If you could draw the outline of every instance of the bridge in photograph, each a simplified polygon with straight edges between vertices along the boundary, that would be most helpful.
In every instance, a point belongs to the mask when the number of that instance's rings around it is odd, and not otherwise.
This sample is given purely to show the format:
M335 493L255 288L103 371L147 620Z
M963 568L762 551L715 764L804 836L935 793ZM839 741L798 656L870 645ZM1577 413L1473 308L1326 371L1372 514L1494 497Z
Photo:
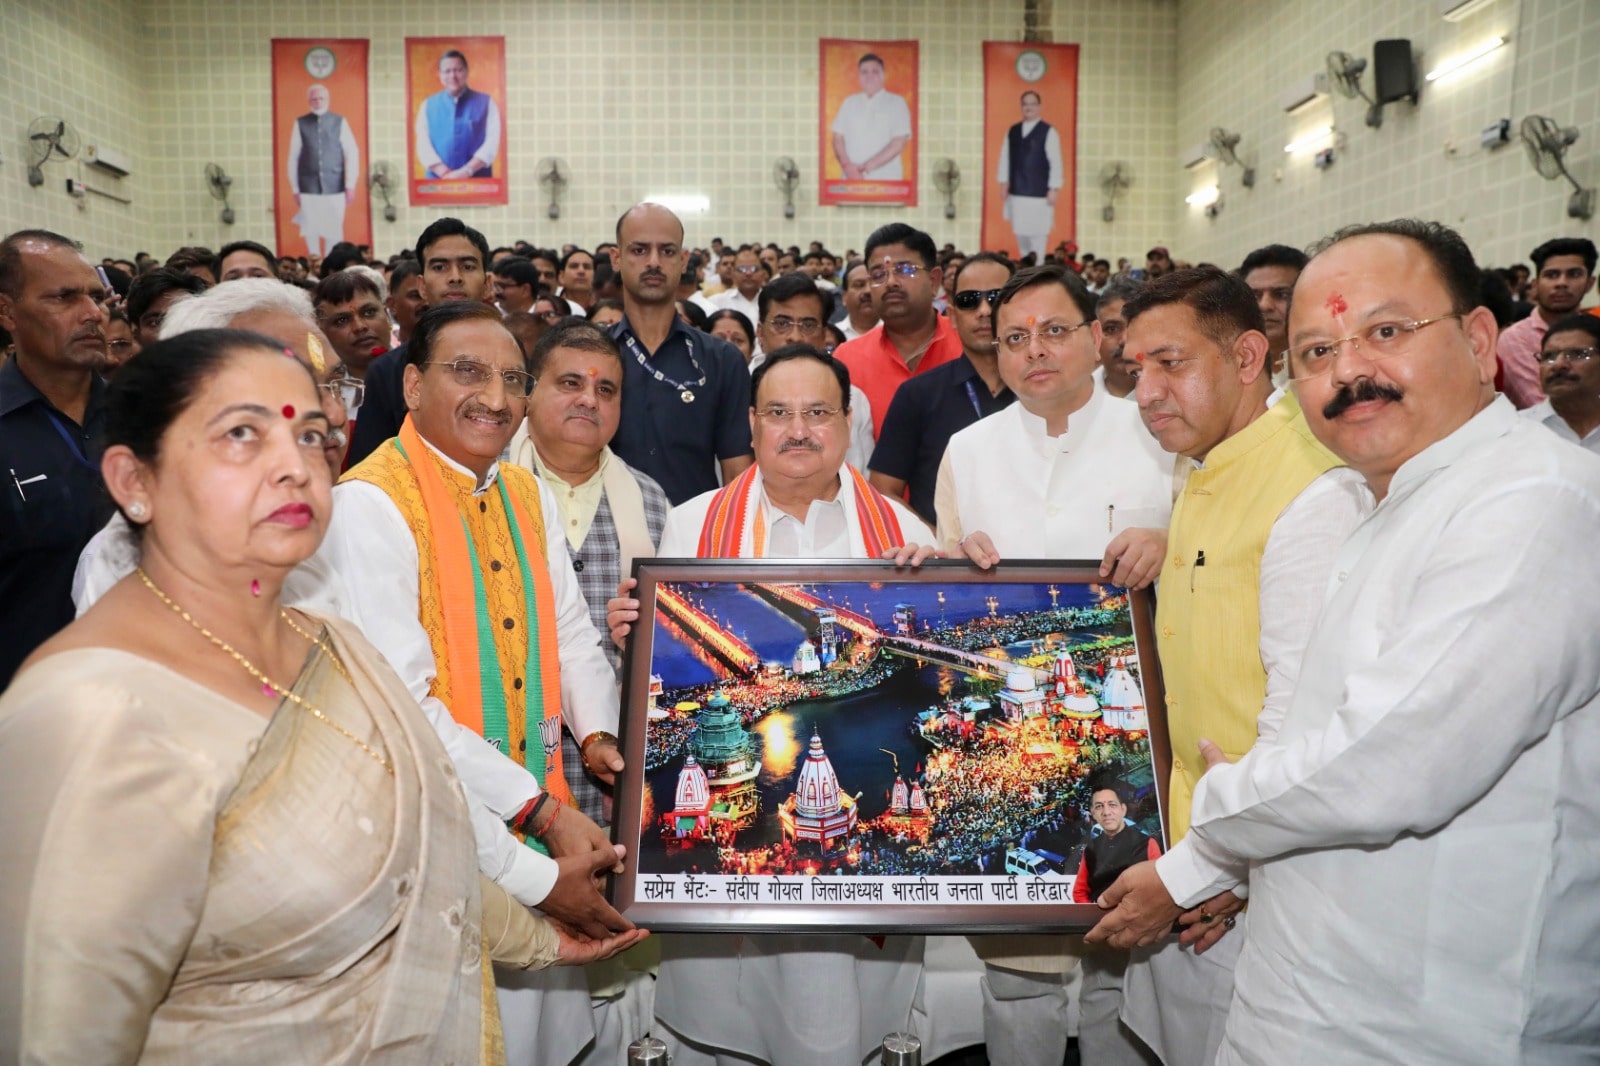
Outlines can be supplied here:
M672 586L661 584L656 587L656 604L693 640L736 673L747 677L754 676L760 666L760 658L752 648L692 603Z

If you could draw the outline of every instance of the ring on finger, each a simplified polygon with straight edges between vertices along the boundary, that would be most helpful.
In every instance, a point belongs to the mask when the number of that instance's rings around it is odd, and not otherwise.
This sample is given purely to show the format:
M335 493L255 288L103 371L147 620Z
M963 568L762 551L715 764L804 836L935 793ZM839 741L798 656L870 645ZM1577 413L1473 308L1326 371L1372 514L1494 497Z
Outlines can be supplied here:
M1237 915L1230 915L1225 918L1223 923L1226 928L1231 930L1237 925Z
M1215 916L1209 913L1206 909L1202 908L1200 912L1200 921L1204 924L1209 924L1214 920Z

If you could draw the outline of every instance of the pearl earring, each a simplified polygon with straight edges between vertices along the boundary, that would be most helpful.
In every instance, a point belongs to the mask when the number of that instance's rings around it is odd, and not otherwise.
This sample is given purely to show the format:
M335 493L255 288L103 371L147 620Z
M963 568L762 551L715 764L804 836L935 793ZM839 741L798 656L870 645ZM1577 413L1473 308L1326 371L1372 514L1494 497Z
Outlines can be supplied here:
M133 502L128 508L128 512L131 517L135 519L141 519L145 517L146 513L146 509L145 505L139 502Z

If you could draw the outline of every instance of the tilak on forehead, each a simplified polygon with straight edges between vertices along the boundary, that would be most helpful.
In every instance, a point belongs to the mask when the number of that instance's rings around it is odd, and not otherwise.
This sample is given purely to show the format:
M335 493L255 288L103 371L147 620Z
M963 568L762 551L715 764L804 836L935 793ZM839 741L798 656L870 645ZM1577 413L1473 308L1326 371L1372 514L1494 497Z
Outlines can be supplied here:
M1330 314L1335 315L1342 315L1348 311L1348 304L1342 295L1337 292L1333 292L1327 299L1324 305Z

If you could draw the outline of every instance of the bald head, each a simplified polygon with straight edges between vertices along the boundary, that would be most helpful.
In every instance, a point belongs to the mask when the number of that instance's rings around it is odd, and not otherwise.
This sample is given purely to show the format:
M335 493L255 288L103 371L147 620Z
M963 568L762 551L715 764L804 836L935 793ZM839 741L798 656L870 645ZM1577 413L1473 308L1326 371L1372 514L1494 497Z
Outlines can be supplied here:
M620 216L616 225L615 235L618 246L625 243L625 233L631 220L649 220L656 223L668 222L675 231L677 244L682 244L685 232L681 220L668 208L662 205L650 202L642 202L632 206Z
M622 282L626 304L651 305L671 304L674 300L679 280L684 271L687 256L683 245L684 229L682 223L672 211L658 204L640 203L631 208L619 218L617 226L617 248L612 251L613 262Z

